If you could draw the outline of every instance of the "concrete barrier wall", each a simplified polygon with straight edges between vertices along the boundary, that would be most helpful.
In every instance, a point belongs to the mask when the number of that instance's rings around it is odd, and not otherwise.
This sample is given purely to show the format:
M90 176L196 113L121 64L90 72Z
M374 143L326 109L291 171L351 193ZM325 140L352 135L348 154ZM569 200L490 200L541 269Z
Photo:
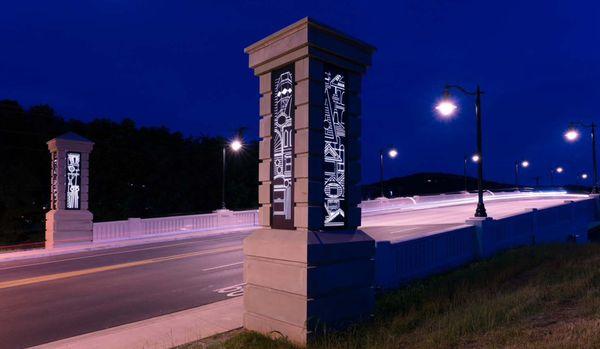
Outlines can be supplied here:
M416 239L395 243L387 241L378 241L376 245L376 286L383 289L393 288L408 281L454 268L473 260L477 257L474 236L475 227L467 227L459 229Z
M485 220L474 225L417 239L393 243L386 241L378 241L376 251L376 286L385 289L394 288L409 281L452 269L481 258L487 258L498 252L511 248L528 245L550 243L562 243L576 239L579 242L587 241L587 228L598 219L598 199L590 199L539 210L530 210L521 214L498 220Z

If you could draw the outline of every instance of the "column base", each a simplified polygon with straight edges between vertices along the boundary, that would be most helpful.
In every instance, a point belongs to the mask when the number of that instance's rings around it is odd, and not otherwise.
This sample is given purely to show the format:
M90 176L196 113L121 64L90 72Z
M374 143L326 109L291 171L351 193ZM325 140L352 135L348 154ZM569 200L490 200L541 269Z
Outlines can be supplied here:
M87 210L52 210L46 213L46 247L52 248L59 244L83 242L93 242L93 214Z
M375 244L373 239L361 231L318 232L303 230L286 230L262 229L255 232L244 241L245 266L244 277L247 284L244 296L244 328L265 334L286 337L291 341L304 346L322 330L340 329L371 316L374 308L374 262Z

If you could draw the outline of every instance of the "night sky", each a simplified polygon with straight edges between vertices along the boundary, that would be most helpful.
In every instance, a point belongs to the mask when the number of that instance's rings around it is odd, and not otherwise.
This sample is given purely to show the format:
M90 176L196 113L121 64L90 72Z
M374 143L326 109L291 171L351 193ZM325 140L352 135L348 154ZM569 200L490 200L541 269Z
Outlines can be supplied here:
M119 120L128 116L140 125L163 126L191 135L232 135L241 126L249 127L247 138L258 138L258 79L252 75L243 48L307 15L378 47L363 85L363 182L370 182L378 179L378 150L390 144L397 146L400 156L386 163L386 177L425 171L441 171L462 174L462 159L475 150L475 121L473 99L459 98L460 112L452 121L440 121L432 110L446 83L459 84L473 90L478 83L486 93L483 98L485 173L488 178L512 183L514 160L527 158L532 166L523 172L522 181L533 183L532 177L539 175L545 184L551 166L562 165L566 169L556 182L577 183L577 174L591 171L590 139L584 136L577 144L566 144L561 137L570 121L598 122L600 95L600 4L595 1L437 1L422 0L389 2L299 1L76 1L3 1L0 13L0 99L14 99L25 105L50 104L64 117L85 120L101 117ZM475 166L470 166L470 173L475 176Z

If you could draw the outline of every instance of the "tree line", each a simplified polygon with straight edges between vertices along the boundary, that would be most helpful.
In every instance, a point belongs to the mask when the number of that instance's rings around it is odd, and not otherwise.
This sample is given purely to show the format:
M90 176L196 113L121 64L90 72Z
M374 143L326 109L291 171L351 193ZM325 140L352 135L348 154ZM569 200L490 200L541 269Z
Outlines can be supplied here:
M36 241L43 241L45 212L49 210L50 192L50 156L45 142L66 132L74 132L95 142L90 158L90 186L89 205L95 221L106 221L139 217L143 218L209 212L221 207L222 161L222 149L228 141L222 137L193 137L170 131L165 127L138 127L130 118L117 122L107 119L96 119L90 122L66 120L60 116L48 105L40 105L25 109L16 101L5 100L0 102L0 244ZM226 184L226 199L228 208L233 209L257 208L258 143L245 144L242 152L228 154Z

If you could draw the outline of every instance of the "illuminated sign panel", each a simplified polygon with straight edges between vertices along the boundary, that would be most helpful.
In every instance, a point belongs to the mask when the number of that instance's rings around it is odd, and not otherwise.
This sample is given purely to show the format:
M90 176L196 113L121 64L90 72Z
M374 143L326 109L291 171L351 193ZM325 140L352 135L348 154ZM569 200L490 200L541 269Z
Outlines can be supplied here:
M290 65L272 72L271 78L272 88L272 99L271 103L272 121L271 129L272 139L272 149L271 198L272 202L271 215L271 227L282 229L294 229L293 218L293 164L294 130L294 65Z
M67 152L66 175L66 209L75 210L80 210L80 200L81 174L80 170L81 162L81 154L76 152Z
M51 210L56 210L58 207L57 198L58 200L58 156L57 152L52 152L51 155Z
M325 90L324 113L324 161L323 165L324 173L324 228L334 227L343 228L346 224L345 179L346 153L346 95L346 73L332 66L325 66L324 75Z

